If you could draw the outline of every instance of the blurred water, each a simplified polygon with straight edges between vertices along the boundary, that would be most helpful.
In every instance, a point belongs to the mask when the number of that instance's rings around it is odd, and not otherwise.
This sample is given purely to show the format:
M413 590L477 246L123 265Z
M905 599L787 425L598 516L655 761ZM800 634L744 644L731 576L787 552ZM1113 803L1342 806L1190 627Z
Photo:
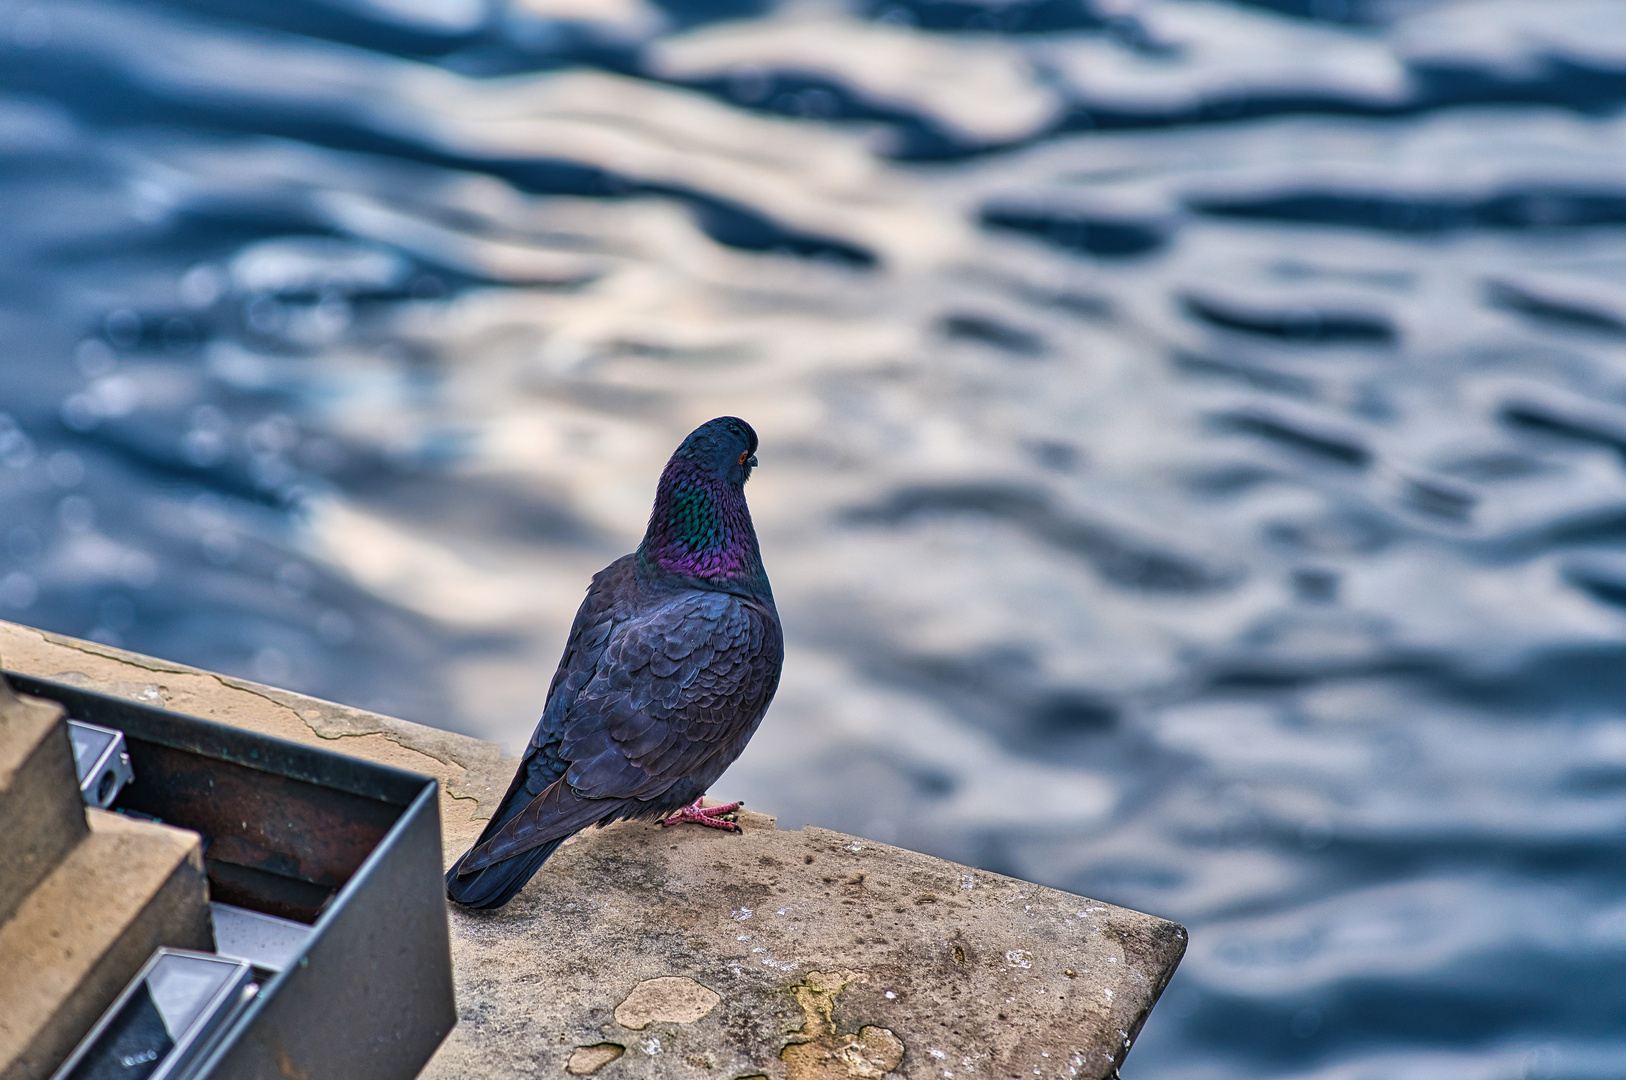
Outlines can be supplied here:
M764 730L718 791L781 814L938 853L1186 921L1193 948L1126 1070L1134 1078L1598 1078L1626 1076L1626 235L1626 6L1593 0L1273 0L1252 5L1121 0L880 0L871 7L767 0L0 0L0 615L519 744L530 729L587 575L637 542L660 463L692 424L725 411L748 417L764 438L751 496L790 640L785 685Z

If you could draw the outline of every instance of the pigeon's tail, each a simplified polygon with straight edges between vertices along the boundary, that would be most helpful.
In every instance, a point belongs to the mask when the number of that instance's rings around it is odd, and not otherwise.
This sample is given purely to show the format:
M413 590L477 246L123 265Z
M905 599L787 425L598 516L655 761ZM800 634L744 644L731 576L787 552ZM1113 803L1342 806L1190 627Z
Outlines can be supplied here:
M562 838L524 851L466 874L459 874L467 853L446 872L445 879L448 899L463 906L478 909L490 909L503 906L518 893L562 842Z

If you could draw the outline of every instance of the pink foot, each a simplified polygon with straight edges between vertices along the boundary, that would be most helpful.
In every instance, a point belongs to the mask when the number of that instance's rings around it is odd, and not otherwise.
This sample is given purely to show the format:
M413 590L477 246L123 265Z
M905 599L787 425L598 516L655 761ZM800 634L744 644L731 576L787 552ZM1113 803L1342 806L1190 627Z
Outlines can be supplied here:
M702 796L688 806L660 822L663 827L688 822L736 832L741 831L740 826L734 822L722 820L721 816L739 809L744 803L735 802L709 807L702 806Z

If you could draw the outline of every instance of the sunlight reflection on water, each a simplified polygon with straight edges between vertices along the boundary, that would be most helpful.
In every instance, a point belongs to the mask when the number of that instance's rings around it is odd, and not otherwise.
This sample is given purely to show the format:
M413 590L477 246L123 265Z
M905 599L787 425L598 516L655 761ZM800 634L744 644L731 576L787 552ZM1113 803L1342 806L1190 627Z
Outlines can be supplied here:
M0 616L519 744L532 726L566 626L590 573L637 542L660 463L693 423L727 411L750 418L764 439L750 494L790 641L785 683L770 718L721 791L779 814L902 844L1183 920L1194 945L1125 1071L1138 1077L1610 1077L1625 1074L1619 843L1626 816L1626 181L1626 15L1600 2L1270 3L894 0L867 6L612 0L19 3L0 3L0 363Z

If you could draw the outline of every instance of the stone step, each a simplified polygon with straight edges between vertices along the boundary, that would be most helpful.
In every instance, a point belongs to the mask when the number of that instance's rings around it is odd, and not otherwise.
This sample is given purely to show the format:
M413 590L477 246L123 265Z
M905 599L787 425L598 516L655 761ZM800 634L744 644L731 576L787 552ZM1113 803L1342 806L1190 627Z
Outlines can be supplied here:
M0 868L0 923L4 922L38 883L87 835L86 819L63 710L57 703L18 695L0 677Z
M111 1003L156 948L163 946L208 950L213 947L200 836L194 832L89 809L89 833L27 896L0 929L0 933L0 1080L46 1080ZM78 798L76 783L68 789Z

